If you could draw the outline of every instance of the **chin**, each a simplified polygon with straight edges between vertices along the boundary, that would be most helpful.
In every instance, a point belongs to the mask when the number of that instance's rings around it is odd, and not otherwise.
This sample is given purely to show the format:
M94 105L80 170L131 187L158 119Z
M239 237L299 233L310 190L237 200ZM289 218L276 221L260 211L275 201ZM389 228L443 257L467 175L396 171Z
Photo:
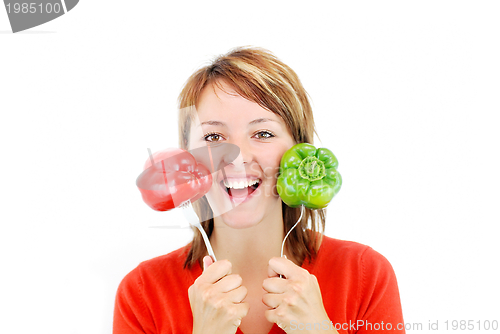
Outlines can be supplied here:
M253 227L257 225L262 219L262 217L258 218L255 214L245 213L231 212L227 212L221 216L222 223L224 227L229 227L235 229L245 229Z

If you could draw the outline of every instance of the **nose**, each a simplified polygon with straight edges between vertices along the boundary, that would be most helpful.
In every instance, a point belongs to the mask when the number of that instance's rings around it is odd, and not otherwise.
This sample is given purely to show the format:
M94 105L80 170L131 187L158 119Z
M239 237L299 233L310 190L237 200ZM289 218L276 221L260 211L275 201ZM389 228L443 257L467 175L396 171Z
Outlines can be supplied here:
M251 146L248 140L241 138L237 138L228 142L239 147L239 155L234 160L230 161L224 161L228 164L232 164L236 169L242 168L254 159L254 154Z

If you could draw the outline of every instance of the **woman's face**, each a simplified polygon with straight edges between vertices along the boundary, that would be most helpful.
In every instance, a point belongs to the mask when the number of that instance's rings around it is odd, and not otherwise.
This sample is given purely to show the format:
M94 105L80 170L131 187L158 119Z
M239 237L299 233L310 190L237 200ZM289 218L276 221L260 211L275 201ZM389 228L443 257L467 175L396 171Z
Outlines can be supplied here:
M285 151L294 145L294 141L290 132L281 117L240 96L227 84L221 82L222 90L215 85L209 85L202 91L197 108L197 118L191 127L189 142L189 149L205 146L209 143L227 143L237 145L240 151L239 156L220 171L213 175L213 184L210 191L206 195L215 217L220 216L226 225L236 228L245 228L257 224L267 216L281 215L281 200L276 191L276 178L279 172L279 166L281 158Z

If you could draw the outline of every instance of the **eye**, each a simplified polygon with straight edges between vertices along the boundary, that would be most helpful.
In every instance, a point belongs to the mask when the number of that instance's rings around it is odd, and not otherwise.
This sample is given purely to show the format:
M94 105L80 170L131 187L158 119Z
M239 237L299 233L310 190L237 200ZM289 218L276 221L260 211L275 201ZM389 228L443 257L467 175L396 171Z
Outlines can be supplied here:
M212 142L217 142L221 140L222 140L222 136L220 134L216 133L208 133L203 137L205 141Z
M269 131L261 131L257 133L256 132L255 137L258 139L268 139L274 137L275 137L274 134Z

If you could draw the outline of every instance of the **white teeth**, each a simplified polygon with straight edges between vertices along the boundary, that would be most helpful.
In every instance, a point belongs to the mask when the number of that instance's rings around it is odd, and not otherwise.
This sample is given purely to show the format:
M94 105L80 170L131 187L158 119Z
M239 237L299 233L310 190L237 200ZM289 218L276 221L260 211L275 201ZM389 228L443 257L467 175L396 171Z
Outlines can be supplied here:
M247 179L241 180L230 180L224 179L223 182L225 187L229 188L238 189L243 189L247 187L251 186L259 182L258 179L250 180L245 180Z

